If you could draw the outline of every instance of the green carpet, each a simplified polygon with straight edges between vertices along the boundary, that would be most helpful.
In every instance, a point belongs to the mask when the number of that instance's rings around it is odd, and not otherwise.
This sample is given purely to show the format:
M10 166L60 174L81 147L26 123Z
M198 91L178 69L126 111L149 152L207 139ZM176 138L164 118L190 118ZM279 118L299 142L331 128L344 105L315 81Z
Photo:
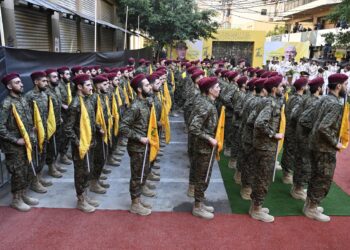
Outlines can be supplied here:
M264 207L268 207L270 209L270 213L275 216L279 216L302 215L303 201L293 199L289 193L291 185L282 184L282 171L277 171L275 182L271 184L268 194L264 203ZM221 173L230 203L232 213L237 214L247 214L251 202L243 200L240 196L240 185L235 184L233 178L234 170L227 167L229 159L222 154L219 164ZM350 215L350 196L340 189L334 182L328 195L321 204L324 208L327 215L344 215L342 216Z

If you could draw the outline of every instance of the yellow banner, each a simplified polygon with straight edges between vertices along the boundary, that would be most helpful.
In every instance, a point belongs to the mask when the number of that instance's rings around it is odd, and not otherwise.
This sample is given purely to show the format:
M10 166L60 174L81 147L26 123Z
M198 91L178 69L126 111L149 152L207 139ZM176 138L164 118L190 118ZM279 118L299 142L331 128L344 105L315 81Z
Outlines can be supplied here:
M49 96L48 114L47 125L47 139L49 140L56 131L56 122L54 110L53 104L51 96Z
M153 162L155 160L159 150L160 144L159 146L159 141L158 128L156 114L154 104L153 104L151 109L150 116L149 124L148 129L147 136L149 140L150 148L150 154L149 158L150 162Z
M89 150L92 138L92 133L91 129L90 120L85 104L82 97L80 95L79 97L81 109L80 124L80 132L79 149L79 153L80 159L83 159L88 151Z
M224 143L224 139L225 121L225 106L222 106L218 123L216 133L215 139L216 139L218 144L217 145L216 159L219 160L220 160L220 152L222 151Z

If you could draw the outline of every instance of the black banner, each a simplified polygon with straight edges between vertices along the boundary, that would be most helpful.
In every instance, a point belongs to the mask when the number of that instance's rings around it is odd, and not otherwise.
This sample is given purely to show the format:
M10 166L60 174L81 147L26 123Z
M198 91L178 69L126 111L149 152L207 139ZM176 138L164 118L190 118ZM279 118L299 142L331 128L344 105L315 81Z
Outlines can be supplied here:
M152 59L152 52L151 48L143 48L145 49L127 51L86 53L64 53L46 52L22 49L9 48L5 47L0 47L0 75L1 79L5 74L12 72L20 73L24 88L25 93L26 92L34 87L30 78L30 74L35 71L42 71L51 68L57 68L63 66L71 67L77 65L85 66L92 65L99 65L103 67L120 67L126 65L129 57L133 57L137 60L139 58L144 58L150 60ZM7 91L2 83L0 85L0 102L4 99L7 94Z

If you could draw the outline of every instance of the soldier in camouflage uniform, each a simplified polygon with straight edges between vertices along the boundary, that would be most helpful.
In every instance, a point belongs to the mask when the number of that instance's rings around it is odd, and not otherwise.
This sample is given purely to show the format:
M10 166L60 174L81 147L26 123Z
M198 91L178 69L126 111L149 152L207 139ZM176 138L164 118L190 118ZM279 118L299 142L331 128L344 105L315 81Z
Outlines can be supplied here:
M255 121L253 134L254 134L253 144L255 151L255 156L254 181L253 181L251 197L252 201L250 210L250 214L253 219L260 220L266 222L274 222L274 217L268 214L268 210L262 208L263 203L272 179L273 171L275 164L275 160L277 149L277 142L283 138L283 134L278 133L281 115L281 104L278 100L277 96L282 94L283 88L281 85L282 81L282 77L273 77L266 80L264 87L269 94L263 108L257 117Z
M207 219L211 219L214 218L214 208L204 204L204 193L208 186L210 179L212 164L215 159L211 160L211 156L215 157L215 151L217 144L215 137L216 130L218 119L218 114L214 102L219 96L220 92L220 88L216 77L202 78L198 84L201 92L204 96L200 98L201 101L197 102L193 108L189 131L194 140L193 147L194 149L193 154L195 189L194 195L195 203L192 211L192 215ZM207 182L206 179L208 168L210 168L210 170Z
M72 100L73 96L74 83L70 82L71 76L69 68L64 66L65 67L58 68L57 70L59 74L60 82L58 86L59 91L61 95L62 105L61 113L63 122L61 123L64 124L67 122L68 114L68 109L70 104ZM59 146L58 151L59 149L59 162L63 164L68 165L72 164L72 162L68 159L67 154L68 156L69 141L65 134L64 133L60 134L61 131L63 132L63 129L57 133L59 133L57 137L59 138L58 142ZM71 96L71 98L68 94L70 90Z
M47 189L43 186L51 186L53 183L49 182L42 178L42 170L46 162L47 138L47 126L48 104L48 97L45 91L48 87L48 83L45 72L39 71L31 73L31 78L34 84L34 88L28 92L24 96L32 111L33 116L34 114L34 102L36 103L39 110L40 115L42 123L44 128L45 136L41 152L38 144L35 148L33 148L35 155L36 170L37 176L35 177L31 171L28 176L30 185L30 189L38 193L46 193Z
M236 168L234 179L237 184L241 184L241 170L239 167L237 168L237 160L239 148L241 147L239 128L241 124L241 118L242 118L241 114L243 106L243 102L246 95L246 83L248 79L247 77L243 76L244 77L240 77L237 81L237 83L239 90L240 91L236 91L232 99L233 107L234 107L233 112L233 119L232 119L230 127L232 127L232 137L227 139L231 140L232 145L231 150L229 165L229 167Z
M192 64L183 62L180 67L175 76L176 80L176 87L174 95L174 99L177 104L179 109L183 108L184 102L185 102L184 95L184 90L185 82L189 80L190 78L187 74L186 68L188 65L188 68L192 66L190 65Z
M93 101L90 100L93 87L89 75L82 74L73 78L73 81L77 89L77 93L69 107L67 123L65 124L64 131L71 142L72 146L74 169L74 181L77 198L77 209L78 209L84 212L95 212L95 207L100 206L98 202L87 196L86 190L87 190L90 172L93 167L93 149L96 142L95 133L96 135L96 131L101 129L95 125L95 107ZM80 158L79 149L81 132L80 128L81 110L80 97L82 98L88 114L91 128L92 140L88 151L83 159Z
M322 77L318 77L309 82L308 85L309 85L311 94L306 96L303 100L302 103L294 107L292 111L291 116L297 123L296 128L295 138L296 142L295 155L295 166L293 176L293 187L291 191L291 195L295 198L302 198L302 200L306 200L306 193L303 188L308 184L311 172L310 153L309 146L307 142L309 141L309 136L311 132L312 126L305 126L304 121L308 121L310 117L304 117L304 111L308 109L313 105L315 105L322 95L322 88L324 81ZM297 189L300 192L296 192Z
M2 148L6 158L6 166L8 171L11 175L11 191L13 195L13 199L10 206L20 211L29 211L33 205L36 205L40 202L36 199L31 198L26 195L26 191L28 186L28 172L33 170L32 169L28 161L25 144L25 141L21 134L13 113L13 107L15 107L20 118L30 138L33 147L35 146L36 140L33 127L33 122L31 110L26 100L22 97L23 87L20 77L17 73L10 73L2 78L2 82L10 93L2 102L0 108L0 137Z
M198 70L193 73L191 77L193 82L194 82L194 86L193 93L191 93L189 99L186 101L184 109L188 111L189 111L190 114L186 125L188 128L192 119L193 115L192 111L196 103L200 99L201 95L198 84L200 80L204 77L204 71L200 70ZM189 185L187 195L190 197L194 197L194 186L195 182L194 175L194 158L193 160L194 141L193 137L189 132L188 137L188 153L190 164L189 181Z
M127 147L130 158L131 177L130 182L130 192L132 203L130 208L130 212L145 216L151 214L151 206L141 201L140 198L142 192L142 188L145 184L146 178L144 177L141 183L141 176L144 158L146 157L144 172L147 173L149 168L149 149L145 153L146 146L149 142L147 135L150 116L151 101L146 97L149 97L151 93L151 86L146 78L144 74L137 74L130 84L136 93L137 91L137 96L129 109L127 109L122 119L120 129L120 133L128 139L128 143Z
M109 188L109 184L102 181L100 179L102 172L106 174L110 173L110 170L104 171L105 164L107 159L108 151L109 136L108 125L108 120L110 115L110 107L108 95L108 91L109 83L108 78L101 76L96 76L93 80L96 92L90 97L90 101L92 101L92 105L95 109L95 116L97 112L97 106L101 105L102 109L104 122L106 126L107 131L105 131L101 128L98 132L97 130L95 136L96 140L96 144L94 148L93 157L93 167L91 172L90 181L90 191L95 193L102 194L106 193L106 188ZM106 137L107 143L104 140Z
M320 210L318 206L323 199L327 196L331 185L336 165L336 154L343 146L339 139L339 135L343 111L342 97L345 99L347 92L348 76L344 74L333 74L328 77L328 85L329 93L319 101L317 105L312 106L314 115L310 116L315 118L314 120L310 137L311 161L312 170L307 193L307 198L303 210L305 215L309 218L324 222L330 221L330 217L324 214L322 210Z
M146 65L146 60L142 58L139 61L139 67L136 69L135 74L135 75L142 74L146 74L148 73L148 69Z
M253 130L253 126L248 126L247 121L248 118L256 104L261 98L264 94L263 87L264 80L258 82L256 86L255 83L258 79L251 79L247 84L249 87L249 91L245 98L243 103L243 107L241 113L241 124L239 130L241 145L238 152L237 161L237 167L241 172L241 197L246 200L250 200L252 178L251 177L252 175L250 166L248 165L248 161L251 160L252 148L253 150L252 142Z
M66 168L62 167L58 164L56 162L59 146L57 143L59 140L58 136L62 135L62 124L63 120L61 116L62 99L61 94L58 87L59 83L58 73L56 69L47 69L46 71L48 82L48 87L46 93L52 101L55 115L56 128L56 132L52 136L47 145L47 152L46 163L49 168L49 175L57 178L63 175L61 173L66 172Z

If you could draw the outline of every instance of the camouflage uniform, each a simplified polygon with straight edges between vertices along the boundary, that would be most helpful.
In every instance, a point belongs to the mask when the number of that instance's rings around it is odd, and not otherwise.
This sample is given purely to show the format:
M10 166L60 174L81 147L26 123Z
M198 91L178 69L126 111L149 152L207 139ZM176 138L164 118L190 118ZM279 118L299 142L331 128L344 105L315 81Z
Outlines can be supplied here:
M45 132L45 139L43 145L42 152L39 152L39 147L33 147L34 153L36 154L35 150L36 152L37 150L37 156L40 158L35 160L39 163L35 168L36 172L39 173L41 172L43 168L46 163L46 157L47 151L46 153L47 147L46 149L47 143L47 126L48 104L48 95L43 91L41 91L34 89L28 92L27 92L25 96L24 96L32 110L33 112L33 102L35 101L38 107L42 121ZM29 178L33 178L33 176L29 175Z
M124 137L128 138L128 143L127 148L130 159L131 176L130 183L130 189L131 199L133 200L140 197L141 193L142 186L145 184L146 178L143 178L143 182L141 184L141 177L143 162L146 146L140 142L141 137L147 137L148 126L149 122L151 102L147 99L142 99L137 97L132 104L129 109L127 109L122 119L120 128L120 132ZM146 163L144 171L146 174L149 170L149 149L146 153Z
M170 95L172 103L172 105L171 110L173 111L176 105L176 103L174 97L174 86L172 84L172 76L171 78L172 71L169 67L167 71L168 72L167 75L167 82ZM176 87L175 88L176 90Z
M294 170L295 166L296 146L296 126L297 120L292 115L292 110L300 106L303 101L303 96L296 93L290 97L285 106L286 126L284 142L283 147L283 152L281 161L281 165L284 173L290 173Z
M183 107L184 112L184 116L185 124L188 128L189 125L189 118L191 114L193 102L196 97L200 92L198 88L196 88L194 83L192 81L192 85L186 90L186 100Z
M32 148L35 144L35 137L33 127L32 113L28 102L22 97L15 97L11 95L8 95L1 104L0 111L0 138L3 152L4 152L6 160L6 166L8 171L11 175L11 192L14 193L26 189L28 185L28 171L32 171L28 161L25 146L19 146L16 141L22 137L12 112L12 105L15 105L17 111L29 135L32 142Z
M182 73L184 72L179 71L175 71L175 76L176 86L174 94L174 98L175 102L179 108L182 108L184 104L184 98L183 94L184 90L184 82L187 77L187 76L184 78L182 78Z
M263 203L268 190L269 185L270 185L275 164L275 160L277 148L277 141L274 137L278 132L281 114L281 104L277 98L270 95L264 103L264 107L258 115L255 121L254 128L254 135L253 144L255 151L255 156L254 181L252 187L252 191L251 198L255 206L261 206Z
M321 99L317 106L313 106L315 114L314 124L310 136L311 162L312 170L308 188L307 195L311 203L318 205L328 194L332 181L336 164L336 154L337 150L336 146L338 142L343 110L342 106L341 99L331 93Z
M293 176L293 182L297 187L302 187L309 182L311 172L310 153L310 149L308 143L312 127L305 127L302 122L306 119L309 119L309 117L304 117L304 111L307 110L319 100L319 97L311 95L304 99L302 104L294 108L292 112L292 117L297 121L296 132L296 150L295 155L297 156L295 159L295 166Z
M197 104L193 112L193 117L191 120L189 128L189 133L193 136L194 144L194 152L193 160L194 158L195 184L195 202L203 202L204 198L204 194L209 184L212 166L209 165L211 156L211 153L213 149L208 140L210 138L215 138L215 134L218 121L218 113L215 106L213 101L207 96L200 99L202 100L198 106ZM205 180L208 168L210 167L210 171L209 178L206 184ZM213 158L212 163L213 165L214 160ZM215 151L214 156L215 158Z
M148 70L149 67L145 66L140 66L136 69L135 74L136 75L141 74L145 74L147 75L149 73Z
M57 151L55 151L54 138L55 137L56 146L56 150L58 150L59 146L57 143L57 136L55 135L60 135L62 134L61 117L61 112L62 98L59 90L58 87L56 87L49 85L46 91L46 93L51 99L53 104L55 116L56 124L56 132L51 138L48 142L47 147L47 151L46 164L51 164L55 162L57 155Z
M88 152L84 159L80 159L79 153L80 133L80 122L81 110L80 101L78 96L75 96L69 108L68 114L68 118L64 128L64 133L66 134L67 138L71 140L74 168L74 179L76 192L78 196L82 195L88 186L88 182L90 173L88 169L88 160L89 162L90 170L92 170L93 164L93 156L95 141L95 133L97 128L95 124L95 109L94 105L89 96L82 97L87 110L89 116L92 135L92 139L89 151Z

